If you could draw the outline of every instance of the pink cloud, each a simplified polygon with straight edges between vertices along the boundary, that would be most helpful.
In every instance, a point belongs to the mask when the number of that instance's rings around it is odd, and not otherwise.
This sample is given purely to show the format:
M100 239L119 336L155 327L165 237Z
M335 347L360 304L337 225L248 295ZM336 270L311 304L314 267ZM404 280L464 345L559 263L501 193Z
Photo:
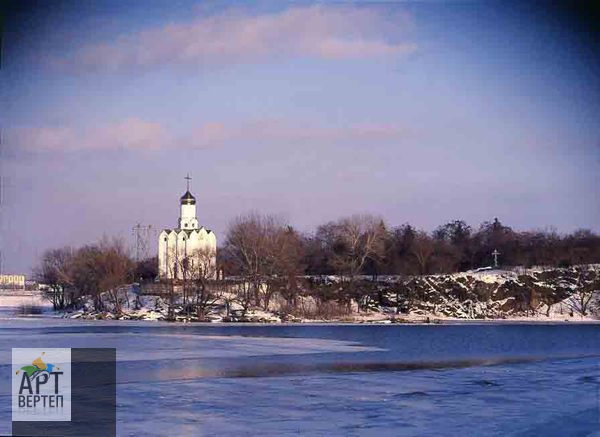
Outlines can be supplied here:
M384 141L390 139L406 137L408 133L407 129L400 125L380 123L362 123L343 126L326 126L312 123L270 119L263 119L231 124L219 123L205 123L196 128L180 145L192 148L196 147L201 148L220 146L231 143L242 144L250 142L273 143L285 144L301 142L319 144L344 141Z
M163 127L159 124L134 118L130 118L120 121L90 128L80 129L69 127L32 127L18 128L10 131L8 136L9 142L15 145L17 149L29 152L65 152L85 150L133 149L138 150L151 150L163 147L171 141Z
M369 143L405 137L407 130L399 125L380 123L364 123L341 126L322 125L305 122L293 122L286 120L268 119L237 122L204 122L183 134L177 134L159 123L147 121L136 118L129 118L121 121L80 129L69 127L30 127L11 129L7 136L7 144L20 151L35 153L46 153L88 151L123 150L146 152L164 149L187 149L221 147L229 145L262 144L295 145L299 143L321 145L334 142L355 141Z
M168 134L161 124L142 120L134 118L130 118L120 122L107 125L102 128L93 130L91 139L93 148L116 147L126 149L149 150L158 149L163 147L171 141Z
M235 62L250 62L275 57L309 57L335 59L396 56L410 54L416 50L416 45L404 38L411 25L407 14L398 12L391 14L380 8L345 6L317 6L293 7L280 12L258 15L235 9L183 23L175 23L142 31L118 38L113 41L83 47L62 63L87 68L110 68L117 69L128 66L148 66L164 64L205 64Z

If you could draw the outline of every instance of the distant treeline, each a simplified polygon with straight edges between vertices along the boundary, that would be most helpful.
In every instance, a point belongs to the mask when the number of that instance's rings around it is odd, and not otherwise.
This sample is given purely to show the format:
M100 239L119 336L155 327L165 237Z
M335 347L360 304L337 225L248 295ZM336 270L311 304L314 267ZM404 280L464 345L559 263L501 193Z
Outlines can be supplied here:
M249 214L234 221L229 228L224 246L219 253L220 264L228 275L270 274L285 275L290 271L308 275L414 275L450 273L494 265L493 251L499 252L498 263L502 267L539 265L559 267L600 262L600 235L585 229L562 235L552 230L517 231L495 219L483 223L476 229L461 220L455 220L440 226L432 232L426 232L407 224L391 228L380 218L369 215L357 215L320 225L313 234L301 234L289 225L271 216Z
M281 313L307 314L300 300L308 296L314 299L318 310L337 314L348 313L354 301L361 310L385 303L383 292L374 281L363 281L363 275L399 275L407 277L405 281L398 281L388 292L396 295L395 305L408 311L416 295L423 301L429 299L410 276L454 272L490 266L494 263L492 252L499 252L499 267L524 266L568 267L572 265L600 263L600 236L588 230L580 230L563 236L553 231L518 232L496 220L482 223L476 230L459 220L442 225L430 233L417 229L407 224L391 229L381 218L369 215L357 215L320 225L313 234L302 234L285 222L273 216L252 213L235 219L230 225L218 254L217 267L226 280L215 280L216 271L202 268L192 268L188 259L179 260L185 279L176 281L162 279L156 284L169 299L169 319L174 320L177 314L188 317L193 314L202 321L218 301L239 303L244 312L253 307L270 308L274 299L284 303L279 306ZM112 311L120 314L123 306L130 308L129 296L120 292L123 286L134 282L153 283L157 280L158 264L156 257L138 262L132 260L122 240L106 240L77 248L66 247L45 251L36 272L37 279L48 287L46 294L56 309L76 308L91 300L96 311L105 311L108 302ZM320 275L337 275L337 279L331 283L320 281ZM560 297L551 293L550 305ZM515 300L531 306L528 300ZM182 303L175 303L180 293Z
M218 268L226 276L246 277L257 281L268 277L291 278L300 276L337 275L345 277L354 277L362 275L418 275L451 273L495 265L492 253L498 251L499 267L530 266L566 267L574 265L600 263L600 235L584 229L567 234L560 234L553 230L516 231L496 219L482 223L477 229L459 219L440 226L432 232L426 232L407 224L391 228L381 218L370 215L356 215L321 225L312 233L301 233L290 225L274 216L252 213L237 218L230 225L218 253ZM155 280L158 274L157 257L135 262L130 258L122 242L105 240L99 243L76 248L67 247L46 251L36 272L37 279L48 284L57 283L82 290L104 290L126 282Z

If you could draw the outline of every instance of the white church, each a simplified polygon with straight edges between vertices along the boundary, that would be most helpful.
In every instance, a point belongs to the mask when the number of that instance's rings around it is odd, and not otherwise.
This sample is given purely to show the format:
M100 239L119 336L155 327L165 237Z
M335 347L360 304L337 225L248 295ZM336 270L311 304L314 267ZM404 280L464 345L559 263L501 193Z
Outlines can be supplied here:
M159 234L158 249L158 265L159 279L193 279L200 276L209 279L216 278L216 258L217 242L215 233L199 224L196 215L196 200L189 190L189 183L190 179L189 175L185 178L187 182L187 190L180 200L180 215L177 228L164 230Z

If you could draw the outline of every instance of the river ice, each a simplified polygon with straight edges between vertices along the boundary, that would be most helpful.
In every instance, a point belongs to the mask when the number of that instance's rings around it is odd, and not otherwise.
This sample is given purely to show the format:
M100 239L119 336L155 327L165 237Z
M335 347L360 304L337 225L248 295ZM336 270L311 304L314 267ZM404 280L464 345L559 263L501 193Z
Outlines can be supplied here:
M357 326L329 325L315 326L179 325L143 322L91 322L44 319L0 319L0 366L2 370L0 405L0 433L10 433L9 363L11 347L117 347L117 430L119 435L276 435L300 433L318 435L592 435L600 433L599 369L600 325L463 324L444 326Z

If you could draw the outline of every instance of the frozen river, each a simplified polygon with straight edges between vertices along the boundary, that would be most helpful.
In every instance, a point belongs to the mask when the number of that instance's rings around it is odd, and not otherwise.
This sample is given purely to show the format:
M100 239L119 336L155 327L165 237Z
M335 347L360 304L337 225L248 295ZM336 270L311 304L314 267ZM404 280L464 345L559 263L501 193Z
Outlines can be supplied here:
M316 325L180 325L145 322L92 322L46 319L0 319L1 386L0 397L0 434L10 433L9 363L11 347L117 347L117 424L118 435L278 435L302 432L312 435L502 435L529 436L600 435L600 325L586 324L529 325L519 324L464 324L436 326Z

